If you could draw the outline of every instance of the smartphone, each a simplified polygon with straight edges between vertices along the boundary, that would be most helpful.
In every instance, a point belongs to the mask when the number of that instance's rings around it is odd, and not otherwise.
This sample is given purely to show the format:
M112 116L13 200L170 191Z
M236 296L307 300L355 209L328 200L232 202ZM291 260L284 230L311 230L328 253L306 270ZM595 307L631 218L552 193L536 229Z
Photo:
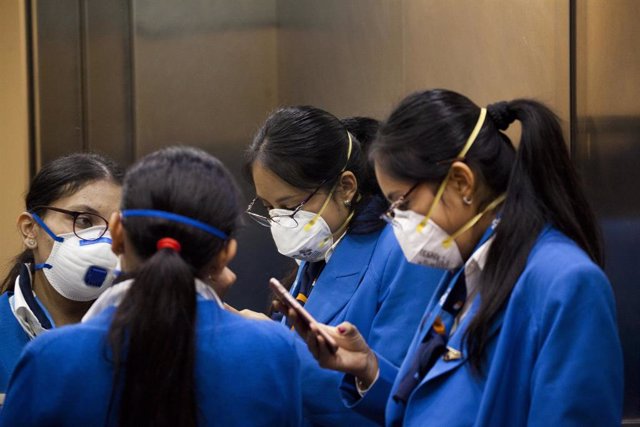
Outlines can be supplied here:
M295 311L300 319L308 325L318 323L311 315L286 289L277 279L271 278L269 282L269 286L281 303ZM337 351L338 345L332 337L322 329L318 328L319 333L323 338L329 351L333 354Z

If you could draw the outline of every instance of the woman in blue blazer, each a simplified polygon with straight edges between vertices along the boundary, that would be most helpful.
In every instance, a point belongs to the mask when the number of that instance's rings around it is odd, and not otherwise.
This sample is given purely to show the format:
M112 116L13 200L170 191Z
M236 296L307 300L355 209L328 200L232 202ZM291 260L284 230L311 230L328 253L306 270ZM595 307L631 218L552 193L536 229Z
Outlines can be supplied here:
M314 328L301 331L322 366L346 372L341 388L346 405L388 426L615 426L621 423L623 379L621 349L617 331L613 294L609 283L601 268L602 255L595 218L583 194L556 116L542 104L529 100L504 101L482 109L460 94L442 89L412 94L399 105L382 126L372 151L377 178L387 198L393 202L386 215L407 258L413 263L442 267L448 270L427 309L400 369L370 347L354 325L346 323L333 327L319 325L333 335L341 346L335 356L326 351ZM522 135L517 150L503 131L516 119L522 124Z
M199 150L182 147L164 149L145 157L126 174L121 211L110 216L114 252L121 256L123 269L130 278L106 291L91 308L82 324L57 329L38 338L27 346L12 376L0 421L1 426L106 426L185 426L208 425L241 426L297 426L300 422L300 369L292 335L275 324L248 320L225 310L213 289L202 281L209 273L220 273L236 252L235 233L241 212L239 194L230 174L218 160Z
M406 262L390 228L379 216L389 206L380 192L366 158L365 147L376 134L379 123L373 119L361 118L346 119L342 122L327 112L311 107L290 107L279 110L270 116L257 134L247 153L247 168L258 197L251 203L248 213L261 224L269 227L279 252L298 261L299 267L290 291L318 321L333 325L348 321L358 326L374 348L393 364L399 366L426 305L443 272ZM303 414L305 424L325 426L365 426L375 424L343 406L339 393L341 374L320 368L302 341L298 341L302 367Z
M94 300L111 285L113 277L111 271L116 267L117 259L111 250L107 219L118 208L124 171L112 161L99 155L86 153L75 153L57 159L43 166L31 182L25 201L25 211L18 216L17 223L25 248L16 258L13 266L0 285L0 397L0 406L4 398L10 375L25 345L32 339L55 327L79 322Z

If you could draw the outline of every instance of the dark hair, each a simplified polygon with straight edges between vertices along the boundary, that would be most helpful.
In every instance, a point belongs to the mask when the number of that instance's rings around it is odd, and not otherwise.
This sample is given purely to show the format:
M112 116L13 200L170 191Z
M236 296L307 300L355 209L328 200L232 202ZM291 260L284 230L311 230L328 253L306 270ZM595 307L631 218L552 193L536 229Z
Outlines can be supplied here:
M341 121L326 111L310 106L296 106L279 109L271 115L257 133L245 156L245 175L253 183L251 168L255 162L259 162L283 180L296 188L311 190L316 189L324 180L326 189L332 187L342 170L351 171L357 179L359 196L354 199L355 214L353 223L359 223L358 232L369 232L382 227L385 223L378 218L385 208L375 205L376 212L372 212L370 202L373 197L383 198L368 160L367 151L369 145L377 133L378 121L370 118L360 117L349 118ZM366 226L362 227L362 221L358 221L358 216L367 206ZM348 143L348 132L352 137L352 153L347 161ZM350 231L355 231L352 224Z
M25 211L34 212L41 216L45 213L40 210L34 210L34 207L47 206L62 198L72 195L86 185L96 180L109 180L121 186L124 173L123 169L112 160L95 153L74 153L54 160L43 166L32 180L27 194L25 198ZM0 285L1 292L12 290L16 279L23 264L34 262L32 250L26 249L14 259L13 266Z
M115 313L109 333L115 366L112 396L118 391L119 413L118 426L194 426L198 423L194 373L195 356L196 291L193 279L206 277L212 261L228 242L195 227L166 219L151 217L128 217L122 220L124 228L136 254L143 262L132 274L134 282ZM201 150L187 147L171 147L153 153L143 158L127 172L123 189L122 210L141 209L161 210L185 216L218 228L230 237L235 234L241 212L239 192L231 175L219 160ZM176 239L181 245L180 252L170 249L156 249L158 240L166 237Z
M596 263L602 264L601 243L595 217L582 190L576 171L572 164L557 116L541 103L526 98L489 105L487 117L475 142L466 156L465 162L478 174L492 192L485 205L501 193L506 193L501 219L482 274L479 287L481 307L470 323L465 336L472 365L479 370L489 338L488 333L491 323L508 300L516 281L524 269L530 251L545 225L551 224L577 243ZM372 149L372 157L387 172L400 179L437 183L443 180L451 164L462 148L478 120L480 108L464 96L447 90L432 90L413 94L404 99L381 127L379 137ZM506 129L513 120L519 120L523 126L518 150L514 149L508 137L499 129Z

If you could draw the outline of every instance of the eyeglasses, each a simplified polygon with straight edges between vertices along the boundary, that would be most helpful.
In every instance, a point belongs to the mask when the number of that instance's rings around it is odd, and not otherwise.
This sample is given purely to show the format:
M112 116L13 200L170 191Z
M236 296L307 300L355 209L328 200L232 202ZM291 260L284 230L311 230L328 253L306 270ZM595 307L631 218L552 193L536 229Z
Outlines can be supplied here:
M315 190L293 209L293 213L286 215L264 216L251 211L258 198L257 195L248 206L245 212L256 222L260 225L266 227L271 227L272 223L275 223L286 228L295 228L298 224L294 216L300 211L303 207L324 185L329 180L325 178Z
M70 216L73 218L73 233L82 240L91 241L97 240L103 237L109 228L109 222L103 217L94 213L78 211L73 211L55 207L47 206L39 206L32 209L32 211L50 210ZM77 233L93 227L101 227L95 231L98 233L90 236L84 235L80 235Z
M397 222L395 220L395 210L404 203L409 195L415 190L421 182L417 182L405 193L392 203L390 205L388 209L384 213L380 215L380 218L393 226L397 226Z

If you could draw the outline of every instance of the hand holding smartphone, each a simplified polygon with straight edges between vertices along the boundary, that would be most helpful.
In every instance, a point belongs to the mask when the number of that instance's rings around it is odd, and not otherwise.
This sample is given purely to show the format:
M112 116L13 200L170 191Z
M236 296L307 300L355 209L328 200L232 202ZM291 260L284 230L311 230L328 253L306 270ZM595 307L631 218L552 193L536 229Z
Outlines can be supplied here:
M311 315L286 289L277 279L271 278L269 282L269 286L276 296L277 299L284 305L289 308L294 310L298 316L299 319L309 327L310 325L318 323ZM325 331L321 328L315 328L324 340L328 349L332 354L336 353L338 346L334 339Z

